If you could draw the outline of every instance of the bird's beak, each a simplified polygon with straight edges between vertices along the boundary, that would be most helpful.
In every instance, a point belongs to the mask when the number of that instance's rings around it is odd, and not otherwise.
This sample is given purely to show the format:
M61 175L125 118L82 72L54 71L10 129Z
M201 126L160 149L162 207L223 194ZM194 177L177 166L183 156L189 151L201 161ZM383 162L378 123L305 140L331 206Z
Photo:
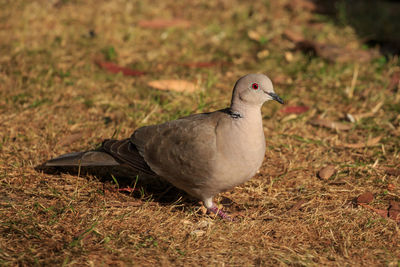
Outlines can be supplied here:
M267 92L267 94L271 96L273 100L274 100L280 103L280 104L284 104L284 101L275 93L271 92Z

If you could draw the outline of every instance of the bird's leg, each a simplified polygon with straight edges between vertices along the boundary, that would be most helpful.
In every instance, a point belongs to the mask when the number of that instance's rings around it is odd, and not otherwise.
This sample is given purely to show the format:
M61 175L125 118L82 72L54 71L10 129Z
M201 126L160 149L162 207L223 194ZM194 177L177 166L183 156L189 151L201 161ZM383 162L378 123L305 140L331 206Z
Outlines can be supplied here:
M215 214L223 219L230 221L234 220L226 213L221 209L219 209L214 203L214 206L213 207L206 209L209 211Z
M232 221L234 220L226 213L221 209L218 208L213 201L212 198L208 198L208 199L203 200L204 205L207 209L208 211L213 213L225 220Z

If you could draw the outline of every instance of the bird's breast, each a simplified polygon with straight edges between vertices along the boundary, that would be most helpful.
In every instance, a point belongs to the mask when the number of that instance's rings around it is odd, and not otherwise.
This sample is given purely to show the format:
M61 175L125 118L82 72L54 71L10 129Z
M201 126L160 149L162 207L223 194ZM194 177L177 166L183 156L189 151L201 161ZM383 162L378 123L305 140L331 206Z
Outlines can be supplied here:
M260 121L259 125L247 125L233 124L231 129L225 135L223 141L222 139L218 140L217 144L219 147L218 152L220 150L218 164L216 167L216 176L214 179L218 180L219 191L224 191L245 182L255 175L263 161L265 153L265 139L261 121Z

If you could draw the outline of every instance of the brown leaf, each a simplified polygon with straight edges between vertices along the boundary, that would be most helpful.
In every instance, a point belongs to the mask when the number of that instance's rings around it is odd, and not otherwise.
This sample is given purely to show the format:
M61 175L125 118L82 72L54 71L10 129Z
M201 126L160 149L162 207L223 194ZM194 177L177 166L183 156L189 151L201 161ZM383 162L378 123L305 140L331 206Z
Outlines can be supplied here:
M153 88L160 90L168 90L180 92L194 92L199 87L194 84L194 83L183 80L156 80L158 81L154 81L148 82L148 85Z
M95 60L95 63L100 67L103 69L104 69L111 73L117 73L122 72L123 75L128 76L140 76L145 74L145 72L131 69L126 67L122 67L112 62L101 61L99 60Z
M396 71L392 74L391 78L388 88L389 90L400 89L400 71Z
M301 114L307 112L309 109L309 107L305 106L288 106L282 109L281 108L281 112L287 114Z
M385 168L385 170L388 175L395 176L400 176L400 169L399 167L397 168Z
M292 52L287 51L287 52L284 53L284 56L287 62L292 62L294 58L294 56Z
M269 50L264 49L264 50L258 52L257 54L257 58L262 59L263 59L269 56L270 53Z
M388 211L386 210L376 209L369 205L362 203L360 203L360 205L372 211L373 211L379 215L384 218L388 218Z
M361 148L374 146L378 145L379 141L381 140L382 136L377 136L379 137L372 138L367 141L368 142L362 143L349 144L345 143L340 145L340 146L348 148Z
M389 204L390 204L389 209L391 209L400 211L400 202L392 200Z
M325 180L329 179L332 175L334 175L336 171L335 166L331 165L329 165L319 170L318 175L319 178Z
M374 198L373 194L370 192L366 192L357 197L357 202L358 204L365 203L370 203Z
M390 201L390 205L388 209L388 214L389 218L393 219L394 220L399 223L400 223L400 202L394 201Z
M353 126L350 124L345 124L340 122L336 122L326 119L321 119L317 118L310 121L311 124L315 126L319 126L331 129L338 130L348 130L352 129Z
M256 41L260 41L261 39L261 34L258 32L254 30L249 30L248 32L248 36L251 40Z
M67 146L79 140L82 136L82 134L80 133L75 133L77 134L72 134L62 138L57 144L57 145L62 146Z
M305 41L305 39L303 35L299 33L293 31L289 29L286 29L283 34L286 38L295 43L297 43Z
M171 27L186 28L190 27L191 23L189 21L182 19L174 18L176 19L160 19L146 20L142 20L138 22L138 25L143 28L160 29L168 28Z

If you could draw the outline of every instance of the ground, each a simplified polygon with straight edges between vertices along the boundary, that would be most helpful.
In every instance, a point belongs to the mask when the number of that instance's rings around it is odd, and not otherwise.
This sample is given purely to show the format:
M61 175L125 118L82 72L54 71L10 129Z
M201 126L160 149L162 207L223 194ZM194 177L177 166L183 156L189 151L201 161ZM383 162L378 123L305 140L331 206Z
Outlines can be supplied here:
M358 265L400 266L399 221L394 208L400 199L400 93L399 89L400 69L396 48L400 40L395 21L389 21L400 8L397 2L383 2L374 8L384 19L374 19L375 32L366 34L361 28L368 23L356 13L341 0L330 6L305 0L289 1L144 1L115 0L111 1L78 0L28 1L0 1L0 266L58 265L69 266L133 265L138 266L162 265L247 266L251 265L340 266ZM116 192L121 182L116 179L100 180L94 176L59 174L51 175L36 171L34 167L53 157L67 152L94 149L104 138L127 138L137 127L171 120L188 114L210 111L228 106L234 82L242 75L255 72L266 73L272 78L276 92L286 101L284 106L269 101L262 109L267 148L265 160L258 174L245 184L217 196L216 201L238 219L232 223L204 213L201 204L175 189L163 192L139 186L140 192ZM187 81L196 85L195 90L179 92L153 89L149 82L172 79ZM316 175L326 165L334 171L333 175ZM374 199L355 199L366 192L372 193ZM393 212L388 216L389 204Z

